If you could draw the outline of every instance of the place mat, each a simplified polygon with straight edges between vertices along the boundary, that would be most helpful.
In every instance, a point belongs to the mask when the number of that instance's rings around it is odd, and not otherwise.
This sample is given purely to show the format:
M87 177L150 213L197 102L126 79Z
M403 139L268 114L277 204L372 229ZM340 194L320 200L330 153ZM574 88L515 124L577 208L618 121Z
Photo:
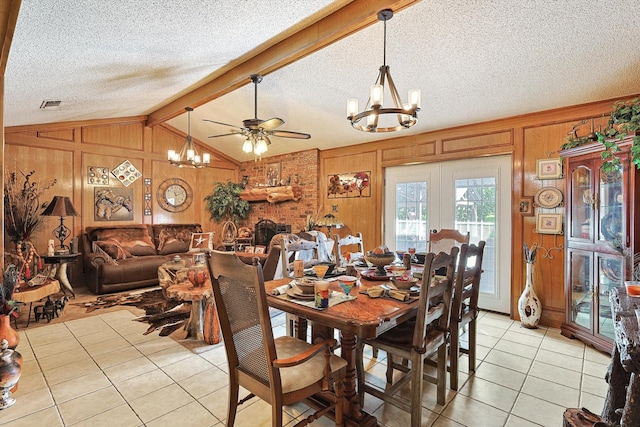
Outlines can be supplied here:
M286 294L291 297L295 299L306 300L314 300L315 296L313 293L309 294L301 293L303 292L298 292L296 288L290 288L286 290Z
M315 307L315 300L302 300L295 298L290 297L289 295L285 294L276 296L279 298L285 299L294 303L319 310L326 310L326 308L319 308ZM329 299L329 303L328 307L332 307L341 303L355 299L356 298L348 299L342 298L343 293L335 291L331 291L331 294Z

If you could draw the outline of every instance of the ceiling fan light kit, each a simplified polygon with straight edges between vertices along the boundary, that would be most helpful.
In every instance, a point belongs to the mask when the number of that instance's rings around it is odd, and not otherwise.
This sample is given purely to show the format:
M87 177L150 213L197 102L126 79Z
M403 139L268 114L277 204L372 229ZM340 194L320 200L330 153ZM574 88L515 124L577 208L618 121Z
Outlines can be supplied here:
M243 120L242 127L207 119L202 120L221 125L232 127L228 133L209 136L209 138L214 138L235 135L242 135L245 139L242 146L242 151L248 154L253 152L255 160L261 159L261 156L266 153L271 142L270 136L278 137L300 139L309 139L311 136L305 133L280 130L275 130L286 122L282 119L275 117L265 120L257 118L257 85L261 82L263 77L258 74L251 74L250 78L254 85L254 118Z
M172 149L168 150L168 160L171 165L181 168L202 168L210 164L211 158L209 153L204 152L201 158L192 140L190 133L190 115L194 108L190 107L185 107L185 109L188 113L188 133L182 148L179 153Z
M389 9L384 9L378 13L378 19L384 22L384 40L383 65L379 69L378 77L375 83L371 88L370 95L364 111L359 113L358 99L352 98L347 100L347 117L353 127L358 130L368 132L390 132L412 127L417 123L417 113L420 109L421 93L419 89L411 89L408 94L408 102L403 104L390 73L390 69L386 62L386 22L393 17L393 12ZM393 108L383 107L385 84L387 84L394 106Z

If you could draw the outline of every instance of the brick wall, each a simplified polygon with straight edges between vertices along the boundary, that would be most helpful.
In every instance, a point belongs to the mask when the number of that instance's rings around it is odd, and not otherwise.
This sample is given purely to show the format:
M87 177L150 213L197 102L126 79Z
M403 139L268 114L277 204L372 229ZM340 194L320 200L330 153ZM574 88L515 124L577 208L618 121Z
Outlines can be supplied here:
M266 184L268 168L275 163L280 163L280 180L283 185L296 185L302 188L302 198L297 201L287 201L278 203L260 202L251 202L251 208L249 217L241 223L252 229L255 223L263 219L268 219L278 223L290 224L292 232L297 232L304 229L308 215L315 216L317 212L318 200L318 181L319 151L314 149L285 155L266 158L258 161L250 161L240 164L240 176L248 176L248 187L254 187L260 184Z

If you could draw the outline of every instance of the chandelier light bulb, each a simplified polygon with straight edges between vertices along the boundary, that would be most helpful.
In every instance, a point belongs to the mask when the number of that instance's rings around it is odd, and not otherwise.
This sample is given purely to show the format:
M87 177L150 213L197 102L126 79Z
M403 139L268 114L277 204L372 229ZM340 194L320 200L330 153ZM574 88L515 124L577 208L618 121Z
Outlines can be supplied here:
M359 105L358 104L358 99L354 98L351 98L347 100L347 117L351 118L352 117L359 113L358 112Z
M371 87L370 93L371 103L372 107L381 106L383 105L383 95L384 87L380 84L376 84Z
M251 153L253 150L253 145L250 139L248 137L244 142L242 148L242 149L244 153Z
M211 158L209 153L203 153L203 163L208 164L210 163L211 159Z
M266 152L267 150L267 144L265 140L262 137L257 141L255 149L255 154L260 155Z
M421 108L421 91L418 89L413 89L409 91L408 95L409 103L411 107L412 108L418 110Z
M175 159L176 155L176 154L175 150L171 149L169 150L168 151L168 160L172 160Z

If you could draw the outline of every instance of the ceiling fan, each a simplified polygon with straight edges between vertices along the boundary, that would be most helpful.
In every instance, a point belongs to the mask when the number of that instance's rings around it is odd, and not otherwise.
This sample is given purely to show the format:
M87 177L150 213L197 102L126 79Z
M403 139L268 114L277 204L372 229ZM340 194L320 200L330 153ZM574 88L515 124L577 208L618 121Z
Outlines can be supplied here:
M310 134L276 129L286 123L282 119L275 117L265 120L257 118L257 86L262 80L263 76L258 74L253 74L249 76L254 85L254 118L250 119L245 119L242 126L238 126L207 119L202 119L205 121L231 127L229 133L209 136L209 138L215 138L233 135L241 135L246 138L242 148L245 153L249 153L253 151L256 156L260 156L267 151L267 145L271 144L269 137L277 137L301 139L310 139Z

